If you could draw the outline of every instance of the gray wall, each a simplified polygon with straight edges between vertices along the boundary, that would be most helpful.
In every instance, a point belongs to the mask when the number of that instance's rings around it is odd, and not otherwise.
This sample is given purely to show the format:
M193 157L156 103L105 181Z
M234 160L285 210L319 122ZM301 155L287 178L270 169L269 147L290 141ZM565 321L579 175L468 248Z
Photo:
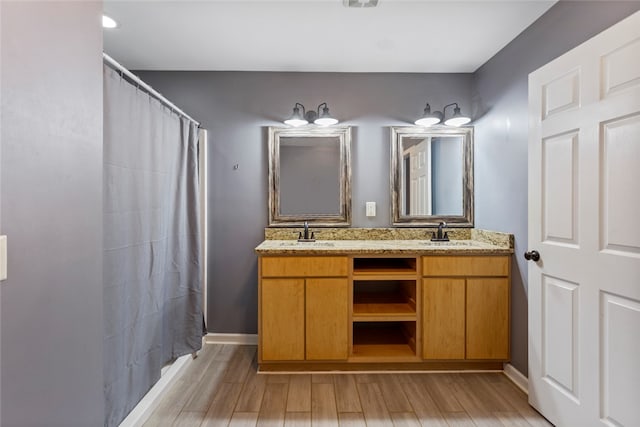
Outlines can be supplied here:
M332 114L344 124L353 126L352 164L353 170L353 227L385 227L390 225L389 171L390 139L388 125L408 125L421 115L427 101L436 109L450 102L459 102L464 112L470 108L471 78L470 74L372 74L233 72L135 72L143 79L201 122L210 132L209 171L210 175L209 212L210 247L208 292L209 298L208 327L210 331L222 333L257 333L257 259L253 250L264 238L263 230L267 223L267 144L265 126L279 126L289 116L296 101L303 103L307 108L314 108L323 101L328 102ZM377 217L369 220L365 215L365 201L377 201Z
M99 2L12 2L2 0L1 24L1 156L0 233L8 235L8 280L0 283L2 364L1 369L2 403L2 426L86 427L103 425L102 304L102 37L100 25L102 6Z
M575 1L561 1L474 73L473 92L475 139L475 200L476 227L515 233L516 253L513 266L512 305L512 364L523 373L527 374L527 265L521 255L527 248L527 137L528 130L527 111L528 107L527 94L528 74L607 28L640 8L640 2L634 1L615 2Z

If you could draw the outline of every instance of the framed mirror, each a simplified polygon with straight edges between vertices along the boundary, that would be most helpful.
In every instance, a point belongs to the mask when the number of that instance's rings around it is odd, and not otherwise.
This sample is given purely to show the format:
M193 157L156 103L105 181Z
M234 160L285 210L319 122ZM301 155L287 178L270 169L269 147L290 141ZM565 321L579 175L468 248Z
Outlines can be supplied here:
M429 127L407 126L405 127L391 127L391 164L390 173L392 222L394 226L437 226L442 221L446 222L448 227L473 227L474 198L473 189L473 127L461 127L435 126Z
M305 220L316 226L349 226L351 222L351 163L350 159L351 139L351 127L328 127L306 126L294 128L269 127L269 226L300 226Z

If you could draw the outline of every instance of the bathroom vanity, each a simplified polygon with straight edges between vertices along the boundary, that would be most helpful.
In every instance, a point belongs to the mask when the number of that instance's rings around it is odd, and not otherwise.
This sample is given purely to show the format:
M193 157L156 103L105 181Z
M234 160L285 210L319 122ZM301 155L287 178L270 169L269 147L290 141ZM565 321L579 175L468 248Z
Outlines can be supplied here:
M509 360L510 260L513 249L511 236L465 229L468 238L443 242L416 239L322 240L315 242L298 242L294 240L266 240L256 248L259 259L259 336L258 360L261 370L452 369L502 369L502 363Z

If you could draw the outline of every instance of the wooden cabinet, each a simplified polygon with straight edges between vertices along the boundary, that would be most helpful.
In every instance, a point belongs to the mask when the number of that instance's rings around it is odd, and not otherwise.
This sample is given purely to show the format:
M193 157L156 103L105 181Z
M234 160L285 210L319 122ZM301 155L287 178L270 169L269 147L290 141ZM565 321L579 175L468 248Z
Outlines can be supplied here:
M510 288L508 256L424 256L422 260L423 290L423 358L429 360L500 360L505 361L509 359L509 294Z
M259 362L265 370L305 369L309 366L318 369L347 369L388 366L392 369L498 369L509 357L509 327L510 257L506 255L364 255L320 256L261 256L259 262Z
M349 327L348 261L346 257L319 257L261 257L260 271L261 269L259 314L260 330L259 355L260 361L346 360L348 355Z

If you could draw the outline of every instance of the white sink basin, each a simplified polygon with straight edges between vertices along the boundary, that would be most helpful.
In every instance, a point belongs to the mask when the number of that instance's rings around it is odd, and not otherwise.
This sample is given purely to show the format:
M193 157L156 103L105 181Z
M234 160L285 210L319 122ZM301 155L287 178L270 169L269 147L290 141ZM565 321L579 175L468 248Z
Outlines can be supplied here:
M449 241L426 241L420 242L426 246L458 246L471 247L476 245L474 241L468 240L453 240Z
M309 248L322 247L333 247L336 245L332 242L325 242L321 241L309 242L288 241L286 242L282 242L278 245L281 247L292 247L290 248L299 247Z

